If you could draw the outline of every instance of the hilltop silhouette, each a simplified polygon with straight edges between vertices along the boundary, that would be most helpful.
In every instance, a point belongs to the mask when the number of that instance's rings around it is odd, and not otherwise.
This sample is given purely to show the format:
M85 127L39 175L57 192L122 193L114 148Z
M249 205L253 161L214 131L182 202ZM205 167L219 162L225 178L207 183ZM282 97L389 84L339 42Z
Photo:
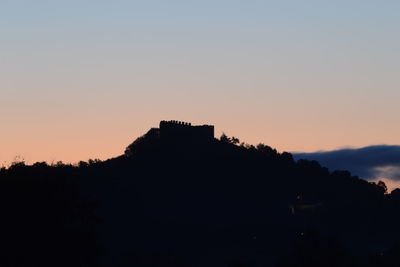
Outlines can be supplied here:
M214 138L214 127L209 125L198 126L174 121L162 121L159 128L151 129L128 146L123 155L104 161L81 162L76 166L59 163L55 165L39 163L27 167L24 163L15 163L9 168L0 170L1 211L0 232L0 266L275 266L400 266L400 189L388 193L384 183L370 183L342 170L330 172L316 161L302 160L295 161L289 152L278 153L275 149L263 144L255 146L243 143L237 138L223 134L220 138Z

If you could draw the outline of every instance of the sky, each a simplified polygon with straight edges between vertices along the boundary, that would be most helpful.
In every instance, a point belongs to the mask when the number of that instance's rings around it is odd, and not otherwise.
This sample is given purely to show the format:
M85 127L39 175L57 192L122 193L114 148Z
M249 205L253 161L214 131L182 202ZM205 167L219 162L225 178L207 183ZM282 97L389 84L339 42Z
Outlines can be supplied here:
M18 158L28 162L45 161L75 162L92 158L106 159L122 154L126 146L149 129L157 126L160 120L180 120L200 124L214 124L218 135L224 132L250 144L264 143L283 151L308 152L383 144L398 145L400 133L398 118L398 101L400 97L400 1L342 0L292 0L266 1L204 0L200 1L180 0L123 1L87 0L1 0L0 8L0 164L8 164Z

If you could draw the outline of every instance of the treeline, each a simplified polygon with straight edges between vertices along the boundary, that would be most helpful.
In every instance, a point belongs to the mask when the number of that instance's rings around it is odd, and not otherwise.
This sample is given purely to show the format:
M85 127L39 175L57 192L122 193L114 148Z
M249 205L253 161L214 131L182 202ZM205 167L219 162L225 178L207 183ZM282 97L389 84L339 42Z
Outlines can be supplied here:
M37 163L27 167L22 161L0 170L0 236L0 266L277 266L399 266L400 189L388 192L384 183L370 183L343 170L331 171L314 161L301 160L295 161L290 153L281 153L263 143L255 146L241 142L238 138L224 135L207 144L161 140L155 131L150 131L127 147L124 155L104 161L92 160L72 165L59 162L55 164Z

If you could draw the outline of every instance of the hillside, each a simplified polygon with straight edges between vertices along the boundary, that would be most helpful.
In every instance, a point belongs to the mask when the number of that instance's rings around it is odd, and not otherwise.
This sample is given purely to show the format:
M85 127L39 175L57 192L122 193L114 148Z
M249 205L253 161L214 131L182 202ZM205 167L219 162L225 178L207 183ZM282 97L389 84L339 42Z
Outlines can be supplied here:
M196 134L189 138L163 138L159 130L153 129L127 147L124 155L104 161L81 162L78 166L59 164L55 166L39 163L29 166L19 163L0 171L2 219L1 223L2 249L1 266L25 266L29 264L36 266L397 266L399 259L400 189L387 194L384 184L369 183L344 171L331 172L314 161L300 160L295 162L289 153L280 153L266 145L239 144L239 140L223 136L219 139L200 140Z

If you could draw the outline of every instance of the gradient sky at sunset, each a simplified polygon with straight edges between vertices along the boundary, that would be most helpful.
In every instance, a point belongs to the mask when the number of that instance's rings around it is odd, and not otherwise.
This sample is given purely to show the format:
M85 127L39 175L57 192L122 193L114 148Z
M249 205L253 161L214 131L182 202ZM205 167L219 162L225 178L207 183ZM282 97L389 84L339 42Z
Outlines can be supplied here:
M105 159L121 154L127 145L163 119L190 121L196 124L214 124L218 135L223 131L249 143L263 142L280 150L305 152L380 144L400 144L399 102L400 98L400 1L339 0L291 1L262 1L208 0L194 1L172 0L127 1L83 0L2 0L0 6L0 165L9 163L18 155L29 161L59 161L74 162L91 158Z

